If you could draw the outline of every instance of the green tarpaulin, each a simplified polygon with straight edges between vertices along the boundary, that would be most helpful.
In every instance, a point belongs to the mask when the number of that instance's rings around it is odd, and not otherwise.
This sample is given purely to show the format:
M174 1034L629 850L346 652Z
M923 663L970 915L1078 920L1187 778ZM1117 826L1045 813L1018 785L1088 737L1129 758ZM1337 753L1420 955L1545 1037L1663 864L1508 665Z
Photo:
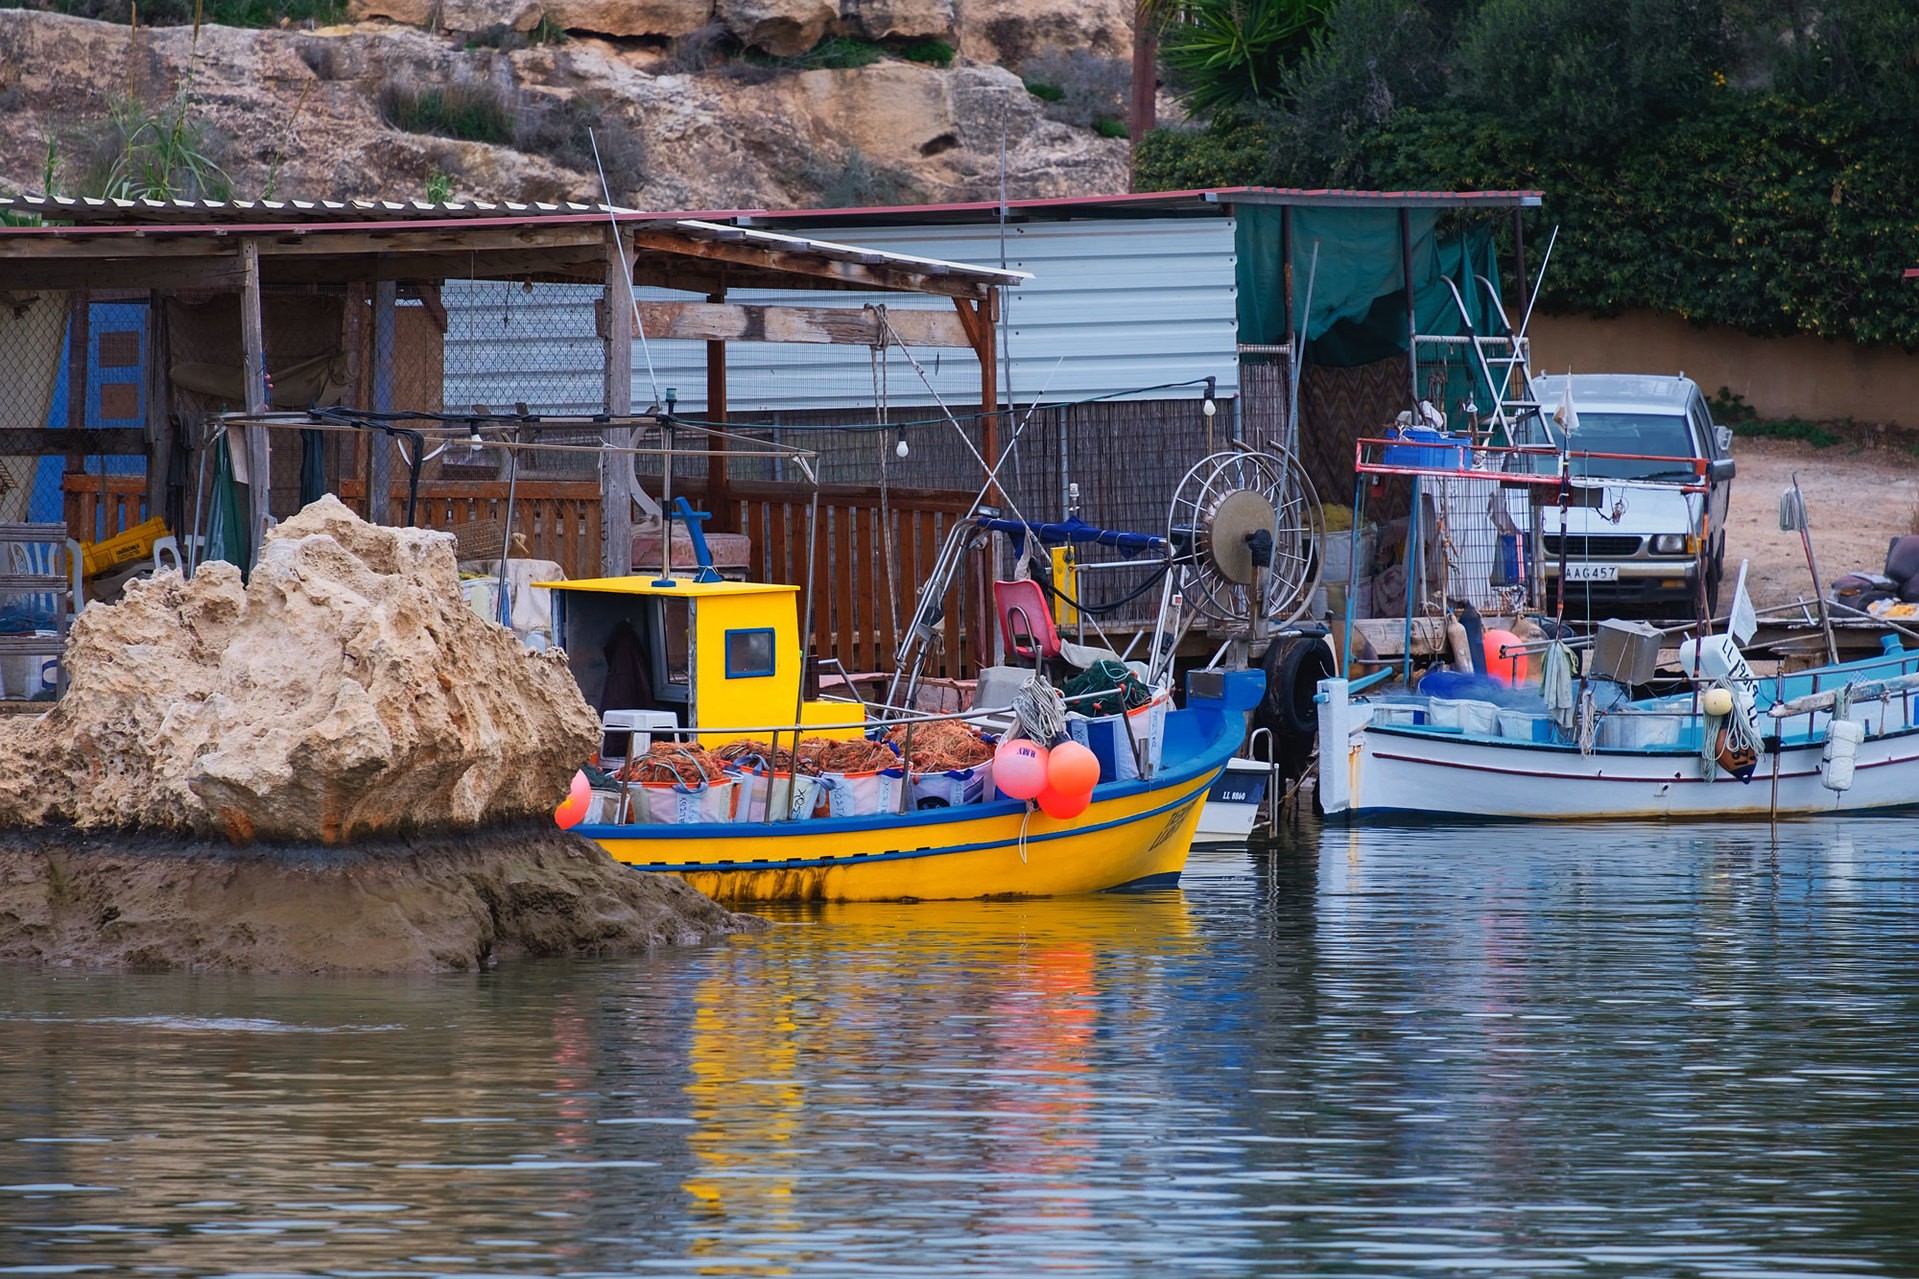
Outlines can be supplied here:
M1399 210L1394 208L1308 208L1292 207L1291 257L1296 325L1305 335L1304 363L1351 368L1406 354L1408 339ZM1486 288L1474 276L1497 282L1497 262L1490 228L1473 227L1460 236L1440 237L1437 209L1413 209L1407 213L1415 305L1421 334L1456 336L1466 333L1466 323L1446 281L1450 279L1466 303L1473 327L1482 336L1504 332ZM1278 206L1242 205L1236 208L1240 342L1271 345L1285 341L1287 330L1283 284L1282 225L1286 210ZM1492 394L1472 369L1467 348L1431 348L1420 352L1426 369L1447 368L1445 396L1447 411L1469 395L1485 409Z

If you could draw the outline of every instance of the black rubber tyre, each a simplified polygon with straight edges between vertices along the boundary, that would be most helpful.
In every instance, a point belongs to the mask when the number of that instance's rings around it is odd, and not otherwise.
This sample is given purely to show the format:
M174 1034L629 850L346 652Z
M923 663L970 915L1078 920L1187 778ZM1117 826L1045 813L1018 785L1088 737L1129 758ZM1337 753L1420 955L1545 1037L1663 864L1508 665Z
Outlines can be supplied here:
M1314 700L1319 682L1337 674L1333 656L1323 636L1305 635L1274 641L1261 661L1268 683L1255 722L1269 728L1279 740L1312 740L1317 734L1317 705Z

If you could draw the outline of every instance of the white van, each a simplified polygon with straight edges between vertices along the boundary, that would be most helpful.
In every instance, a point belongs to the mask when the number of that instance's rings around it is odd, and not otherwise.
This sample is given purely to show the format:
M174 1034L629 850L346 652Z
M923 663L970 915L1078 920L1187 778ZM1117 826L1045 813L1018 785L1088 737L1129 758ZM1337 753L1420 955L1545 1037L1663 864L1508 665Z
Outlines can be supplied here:
M1577 492L1567 512L1564 534L1567 613L1597 617L1614 608L1642 609L1675 618L1694 616L1702 545L1708 610L1717 614L1725 551L1725 524L1735 466L1730 454L1731 431L1714 423L1698 385L1683 376L1576 374L1532 379L1540 410L1550 419L1562 403L1569 381L1576 424L1568 440L1556 426L1553 439L1576 453L1634 456L1575 458L1571 467ZM1539 506L1545 581L1550 599L1557 596L1562 537L1558 507ZM1682 492L1687 485L1706 484L1706 492ZM1628 486L1606 480L1651 481Z

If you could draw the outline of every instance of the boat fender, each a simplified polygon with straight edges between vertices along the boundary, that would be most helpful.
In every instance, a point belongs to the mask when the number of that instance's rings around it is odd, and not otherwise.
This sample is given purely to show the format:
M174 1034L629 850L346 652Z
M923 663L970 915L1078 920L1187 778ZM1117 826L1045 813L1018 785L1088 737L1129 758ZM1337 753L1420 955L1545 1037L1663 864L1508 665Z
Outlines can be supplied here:
M1864 736L1864 729L1859 723L1845 719L1834 719L1829 724L1821 765L1823 786L1835 792L1843 792L1850 789L1855 771L1857 749Z
M1261 664L1266 676L1266 689L1254 719L1281 739L1311 739L1317 736L1318 724L1316 697L1320 681L1337 676L1333 654L1322 635L1303 635L1276 640L1268 647Z
M1448 617L1446 624L1447 645L1451 658L1451 668L1459 673L1469 674L1473 673L1473 663L1471 653L1471 641L1463 624L1455 617Z

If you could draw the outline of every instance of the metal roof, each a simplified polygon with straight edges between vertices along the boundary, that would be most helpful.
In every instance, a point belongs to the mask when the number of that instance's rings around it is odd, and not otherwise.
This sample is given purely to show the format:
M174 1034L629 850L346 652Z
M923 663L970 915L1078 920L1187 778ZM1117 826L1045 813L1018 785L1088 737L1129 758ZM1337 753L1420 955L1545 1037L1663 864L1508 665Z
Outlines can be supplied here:
M165 266L196 259L215 274L230 269L242 241L254 242L275 283L316 283L357 270L355 278L428 279L459 275L597 279L604 275L602 242L613 222L630 232L641 260L636 280L711 292L715 281L690 275L702 271L737 287L900 288L959 294L1022 284L1028 274L694 218L583 206L458 206L472 213L457 218L405 216L406 211L444 212L447 206L385 204L369 219L372 202L329 202L325 216L277 221L321 207L300 202L259 202L86 200L25 196L0 198L0 210L29 211L62 224L0 227L0 259L14 258L10 271L30 287L77 287L72 274L117 263L127 285L193 284ZM563 207L582 211L553 214L543 210Z
M841 221L966 220L969 216L998 218L1002 205L997 201L826 209L755 209L644 211L598 203L485 201L298 200L114 199L27 194L0 197L0 210L77 223L137 225L169 224L278 225L323 223L502 224L537 219L547 223L574 220L749 222L818 219ZM1240 186L1173 191L1012 200L1004 204L1008 217L1110 217L1128 214L1219 214L1232 204L1263 204L1314 207L1530 208L1542 204L1543 193L1533 190L1467 191L1390 191Z

